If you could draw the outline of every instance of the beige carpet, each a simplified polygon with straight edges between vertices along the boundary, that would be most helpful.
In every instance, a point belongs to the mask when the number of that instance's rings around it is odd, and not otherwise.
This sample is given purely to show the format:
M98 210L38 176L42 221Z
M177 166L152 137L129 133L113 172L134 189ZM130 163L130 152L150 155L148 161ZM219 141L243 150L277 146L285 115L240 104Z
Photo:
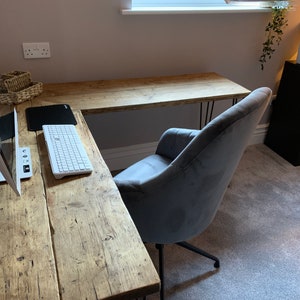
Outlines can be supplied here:
M166 299L215 300L253 299L266 300L300 299L300 167L294 167L264 145L255 145L247 148L214 221L204 233L190 242L216 256L220 259L221 266L219 270L214 269L213 262L208 259L173 245L165 246L165 271ZM157 252L153 245L146 245L149 252L156 266L158 261ZM147 300L159 299L159 294L147 296Z

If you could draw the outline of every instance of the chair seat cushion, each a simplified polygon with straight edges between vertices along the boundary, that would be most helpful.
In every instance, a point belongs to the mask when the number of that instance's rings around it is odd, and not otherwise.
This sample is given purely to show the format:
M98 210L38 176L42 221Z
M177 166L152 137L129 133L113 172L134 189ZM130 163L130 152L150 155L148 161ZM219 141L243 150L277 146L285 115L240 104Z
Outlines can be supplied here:
M149 180L151 178L156 176L163 171L168 167L172 160L160 155L155 154L149 156L134 164L129 167L115 176L114 179L116 182L120 181L124 185L129 184L133 182L141 182Z

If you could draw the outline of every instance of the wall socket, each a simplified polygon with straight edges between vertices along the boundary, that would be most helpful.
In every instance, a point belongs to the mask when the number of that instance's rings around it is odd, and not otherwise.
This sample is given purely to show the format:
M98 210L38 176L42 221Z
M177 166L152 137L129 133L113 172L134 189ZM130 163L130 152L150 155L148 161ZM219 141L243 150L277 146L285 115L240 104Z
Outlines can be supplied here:
M23 54L25 59L48 58L50 58L51 57L50 48L49 42L36 42L34 43L23 43Z

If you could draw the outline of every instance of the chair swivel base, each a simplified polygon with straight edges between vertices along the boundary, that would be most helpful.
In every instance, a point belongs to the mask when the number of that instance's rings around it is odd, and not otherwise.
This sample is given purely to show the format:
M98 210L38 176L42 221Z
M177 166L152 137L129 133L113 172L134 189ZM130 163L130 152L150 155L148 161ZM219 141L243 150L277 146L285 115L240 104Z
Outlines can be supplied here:
M183 242L179 242L175 244L178 245L186 249L196 253L213 260L215 261L214 265L215 269L220 267L220 262L218 258L208 253L203 250L192 245L184 241ZM162 244L156 244L156 247L159 251L159 272L161 283L160 296L160 300L164 300L164 250L164 245Z
M208 258L213 260L215 261L214 266L215 268L219 268L220 266L220 262L218 258L208 253L203 250L192 245L186 242L178 242L176 244L184 248L194 252Z

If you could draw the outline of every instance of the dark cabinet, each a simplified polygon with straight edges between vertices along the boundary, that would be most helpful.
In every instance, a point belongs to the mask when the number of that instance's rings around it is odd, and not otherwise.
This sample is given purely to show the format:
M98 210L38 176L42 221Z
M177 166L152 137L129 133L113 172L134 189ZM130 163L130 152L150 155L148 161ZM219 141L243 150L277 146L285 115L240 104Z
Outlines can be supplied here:
M296 166L300 165L300 64L286 61L285 63L276 98L272 104L272 112L269 126L265 141L265 144L292 164Z

